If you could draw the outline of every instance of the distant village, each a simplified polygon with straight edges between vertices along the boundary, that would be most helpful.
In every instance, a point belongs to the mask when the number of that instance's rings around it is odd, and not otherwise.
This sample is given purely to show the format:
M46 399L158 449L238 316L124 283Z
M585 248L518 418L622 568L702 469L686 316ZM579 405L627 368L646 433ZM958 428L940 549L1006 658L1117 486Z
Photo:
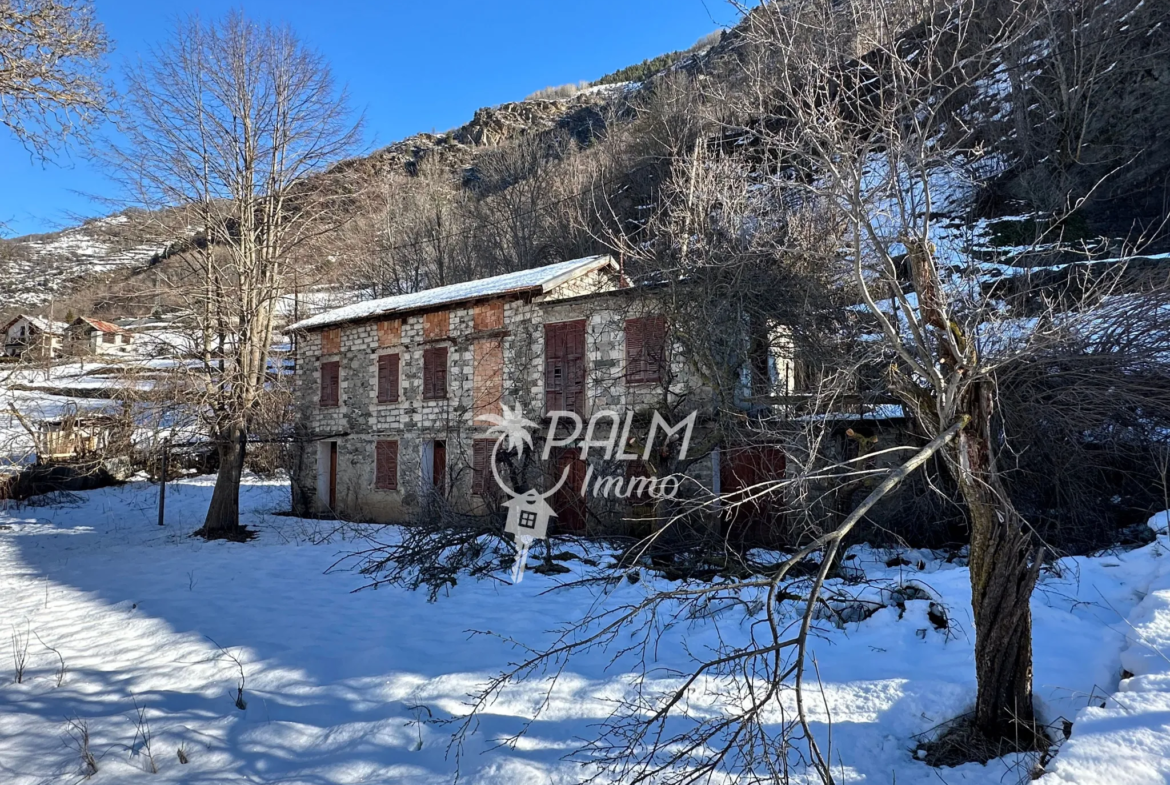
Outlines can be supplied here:
M124 355L129 353L135 339L135 333L122 324L83 316L79 316L68 322L54 321L47 317L18 314L5 323L4 357L9 361L38 362L66 357L83 357L97 355ZM133 325L141 320L126 319L120 321Z

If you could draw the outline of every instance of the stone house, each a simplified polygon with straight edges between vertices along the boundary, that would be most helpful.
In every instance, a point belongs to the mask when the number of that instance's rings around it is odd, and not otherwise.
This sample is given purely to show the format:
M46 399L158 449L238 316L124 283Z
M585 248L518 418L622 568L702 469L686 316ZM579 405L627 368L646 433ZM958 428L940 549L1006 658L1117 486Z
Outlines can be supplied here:
M645 413L667 401L703 400L705 390L684 355L672 345L665 318L652 298L627 283L613 258L598 256L348 306L304 320L289 327L297 337L295 396L298 453L293 470L294 510L300 515L331 514L350 520L386 522L406 521L437 501L458 513L484 512L501 502L490 468L496 437L487 433L492 423L477 418L517 409L543 432L552 411L576 412L586 424L598 412L640 413L638 428L645 430ZM527 454L549 478L568 477L564 490L552 499L559 530L585 531L599 510L579 492L603 468L566 438L566 444L545 454L539 441ZM718 452L692 463L688 471L705 488L719 485ZM584 432L585 440L618 439L621 422L602 419L596 433ZM627 478L647 470L639 459L619 466ZM791 367L775 360L762 364L790 380ZM636 499L621 501L623 515Z
M110 322L84 317L78 317L64 329L64 353L70 356L78 357L94 355L117 355L130 353L135 334Z
M37 360L54 359L60 354L66 325L47 318L20 314L9 321L3 329L5 334L4 355L11 357L17 357L27 360Z

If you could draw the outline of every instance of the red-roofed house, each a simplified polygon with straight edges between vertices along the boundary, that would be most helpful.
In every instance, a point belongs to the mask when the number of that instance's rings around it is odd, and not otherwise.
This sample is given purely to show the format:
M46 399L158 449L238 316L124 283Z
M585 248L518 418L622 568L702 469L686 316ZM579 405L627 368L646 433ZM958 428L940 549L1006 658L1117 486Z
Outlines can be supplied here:
M73 356L123 354L129 352L134 339L134 334L110 322L78 316L65 330L64 352Z

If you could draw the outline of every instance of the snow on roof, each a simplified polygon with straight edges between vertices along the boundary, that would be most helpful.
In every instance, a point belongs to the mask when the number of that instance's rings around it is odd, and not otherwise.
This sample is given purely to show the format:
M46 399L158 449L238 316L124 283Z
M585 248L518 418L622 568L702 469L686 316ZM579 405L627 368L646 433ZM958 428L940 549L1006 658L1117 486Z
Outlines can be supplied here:
M19 314L6 323L2 329L6 331L22 319L26 320L39 331L54 334L61 334L67 326L65 323L53 321L43 317L27 315L28 314Z
M609 255L601 255L566 261L547 266L444 286L407 294L367 301L329 311L293 324L288 329L292 331L310 330L376 316L382 316L510 293L538 290L543 293L584 274L607 267L617 271L617 265Z

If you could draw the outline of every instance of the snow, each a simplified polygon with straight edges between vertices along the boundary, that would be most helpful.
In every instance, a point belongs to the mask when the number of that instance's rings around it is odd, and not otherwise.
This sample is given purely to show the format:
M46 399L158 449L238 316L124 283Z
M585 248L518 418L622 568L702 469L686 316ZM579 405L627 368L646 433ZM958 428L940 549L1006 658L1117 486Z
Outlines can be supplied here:
M10 240L10 252L0 266L3 275L0 291L8 305L35 307L50 305L58 294L77 284L82 277L144 264L167 247L165 241L129 244L134 241L128 237L120 237L117 227L130 222L125 215L117 215L96 220L49 235L34 235Z
M208 543L185 536L200 524L214 479L205 476L173 483L168 490L166 528L155 525L156 487L143 482L81 494L75 506L9 509L0 519L0 627L29 642L27 672L19 685L6 670L0 690L0 764L4 782L19 785L79 781L82 759L69 734L69 720L86 723L99 770L89 782L273 782L345 785L352 783L451 783L457 761L446 753L450 727L434 723L463 713L468 695L517 656L498 637L470 636L469 629L489 630L536 646L549 640L547 628L582 615L597 598L594 588L549 589L580 576L581 562L567 562L574 572L557 578L532 573L517 587L500 578L463 579L431 605L423 593L390 588L353 593L365 579L335 565L339 556L357 547L348 528L273 514L289 505L287 481L247 478L242 493L245 522L260 533L251 544ZM1170 651L1170 563L1165 542L1127 553L1065 559L1043 577L1034 597L1035 689L1041 712L1047 719L1076 718L1072 734L1044 782L1085 784L1165 782L1170 741L1163 714L1170 705L1170 666L1152 651ZM938 771L912 759L916 736L970 708L974 690L968 570L919 551L907 554L926 568L884 566L891 553L858 548L849 563L890 587L912 582L949 610L950 630L936 630L927 618L927 598L884 607L864 621L834 626L824 621L813 646L826 701L814 710L814 732L826 742L831 714L834 767L851 783L998 783L1020 780L1031 762L1018 757ZM566 758L631 689L632 663L591 653L573 660L558 682L520 683L492 704L458 764L461 781L477 785L577 782L590 772ZM715 624L702 620L662 630L655 667L681 668L715 641ZM629 602L660 584L648 575L638 584L624 583L602 602ZM757 619L744 610L720 615L718 633L733 636ZM851 593L888 603L889 592L834 583L826 587L841 601ZM157 774L148 774L148 753L137 731L136 705L144 710ZM498 743L535 717L527 733L514 745ZM242 667L245 709L234 705ZM552 687L548 706L538 714L543 687ZM47 646L59 651L67 669L58 687L59 658ZM1138 675L1117 686L1122 666Z
M1126 677L1112 696L1094 701L1077 715L1073 735L1054 763L1049 781L1054 785L1149 785L1170 781L1170 662L1170 559L1161 557L1152 573L1137 584L1136 591L1141 598L1124 623L1125 643L1120 655L1120 667ZM1151 527L1164 533L1170 512L1162 512L1150 520ZM1167 542L1150 546L1160 553L1166 552Z
M372 300L329 311L298 322L288 327L290 331L314 329L364 318L470 300L509 292L539 289L545 291L564 280L615 263L607 256L592 256L537 268L430 289L408 294Z

